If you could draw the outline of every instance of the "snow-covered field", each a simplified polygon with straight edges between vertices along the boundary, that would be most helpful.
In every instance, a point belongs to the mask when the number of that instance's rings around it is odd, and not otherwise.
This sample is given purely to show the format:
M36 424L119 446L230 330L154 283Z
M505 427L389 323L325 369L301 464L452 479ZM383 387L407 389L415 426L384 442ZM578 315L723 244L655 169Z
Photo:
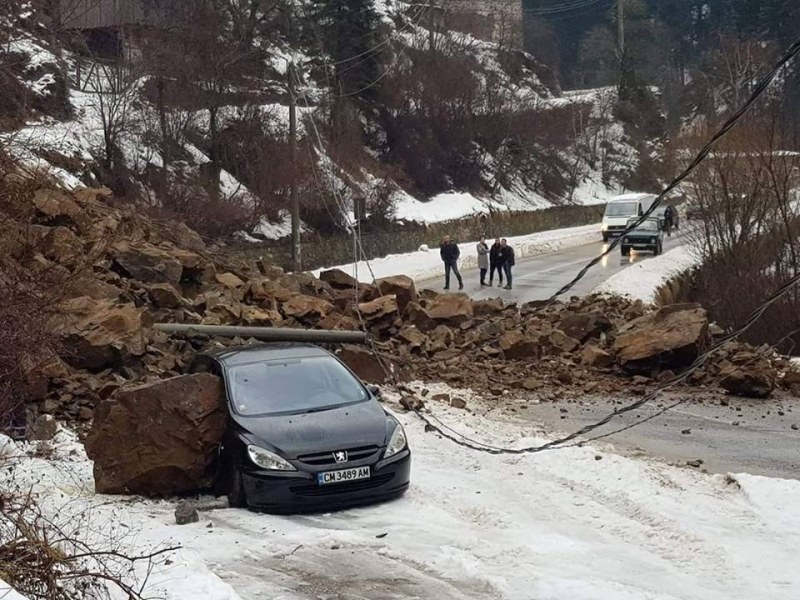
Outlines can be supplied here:
M639 262L612 276L596 288L594 292L602 295L619 296L642 301L649 304L655 301L659 289L671 279L698 266L700 259L690 247L684 245L647 260Z
M63 462L24 458L18 469L47 500L50 511L73 511L83 503L92 507L95 527L123 527L131 549L180 544L182 549L164 557L152 573L146 594L173 600L405 599L670 600L796 600L800 595L797 549L800 544L800 482L741 475L715 476L612 453L609 448L573 448L533 455L491 456L461 448L432 434L413 415L402 415L414 453L412 487L403 499L386 504L329 514L281 517L228 509L202 513L199 524L174 526L173 503L93 496L90 464L74 439L63 433L55 445ZM543 441L541 432L463 392L471 413L434 404L435 413L458 430L493 444L528 445ZM429 386L433 393L447 390L442 386Z
M330 268L338 268L356 277L363 282L371 283L373 272L376 279L397 275L406 275L419 282L437 276L443 270L438 248L425 248L411 253L393 255L369 261L369 266L365 261L361 261L354 267L353 263L320 269L313 272L317 277L321 271ZM548 231L508 238L508 242L514 249L517 260L597 242L600 224ZM476 241L458 242L461 253L459 266L462 270L477 267Z

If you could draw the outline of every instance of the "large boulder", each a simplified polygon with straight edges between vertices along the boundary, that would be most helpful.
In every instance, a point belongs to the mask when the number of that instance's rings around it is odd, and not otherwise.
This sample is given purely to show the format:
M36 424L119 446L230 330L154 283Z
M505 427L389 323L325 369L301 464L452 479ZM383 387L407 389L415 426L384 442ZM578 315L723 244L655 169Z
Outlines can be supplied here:
M708 320L706 311L696 304L685 304L665 307L656 312L636 319L620 330L615 341L614 346L619 364L629 371L650 371L654 368L681 368L690 365L706 347L708 342Z
M114 248L113 253L115 270L124 276L132 278L144 283L170 283L178 286L183 273L183 264L179 259L163 250L150 244L143 244L135 247L127 243L121 243Z
M65 360L75 368L100 369L111 366L121 366L129 356L142 356L145 352L148 338L146 329L153 324L143 309L138 308L132 304L119 304L109 301L100 301L85 297L65 301L62 305L65 318L61 331L66 351Z
M86 452L93 461L96 492L106 494L139 494L150 497L163 497L205 489L212 483L212 465L223 437L227 420L222 380L210 374L203 373L182 376L136 387L120 389L109 399L100 403L96 411L92 428L86 440Z
M404 311L410 302L417 302L419 297L414 282L410 277L403 275L398 275L379 279L375 283L376 293L382 296L391 295L396 296L398 306L400 311Z
M481 316L493 316L501 313L504 309L504 305L503 300L499 298L494 299L478 300L472 302L474 316L478 317Z
M77 262L78 259L83 257L83 244L76 234L69 228L62 226L52 227L42 241L41 249L44 256L61 264L69 264Z
M172 309L180 307L185 302L180 293L174 285L166 283L162 284L153 284L147 288L149 300L158 308L167 308Z
M427 312L431 319L439 323L453 325L458 325L473 318L474 315L472 303L468 295L460 293L456 294L441 294L431 301L427 308Z

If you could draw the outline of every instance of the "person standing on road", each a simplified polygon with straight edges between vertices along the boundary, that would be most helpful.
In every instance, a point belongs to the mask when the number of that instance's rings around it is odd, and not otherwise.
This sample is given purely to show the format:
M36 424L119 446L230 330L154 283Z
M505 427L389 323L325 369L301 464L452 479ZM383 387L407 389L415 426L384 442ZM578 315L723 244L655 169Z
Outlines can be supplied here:
M451 271L454 273L459 283L459 290L463 289L463 281L458 269L458 260L460 256L460 251L458 245L451 240L450 236L445 236L440 248L440 255L445 267L445 290L449 290L450 286L450 275Z
M489 286L493 286L494 274L496 270L499 278L499 283L502 288L503 281L503 273L502 266L499 261L499 257L501 248L501 242L500 238L496 238L495 242L492 246L489 253L490 270L489 279Z
M480 270L480 286L485 286L486 284L485 279L487 271L489 267L489 257L490 251L488 246L485 241L485 237L481 237L479 243L477 244L478 266Z
M513 248L509 246L505 237L501 242L500 256L503 270L505 272L507 284L503 289L510 290L512 289L512 269L515 264L515 256Z
M671 205L667 205L664 212L665 228L667 235L670 236L673 228L674 222L674 217L673 208Z

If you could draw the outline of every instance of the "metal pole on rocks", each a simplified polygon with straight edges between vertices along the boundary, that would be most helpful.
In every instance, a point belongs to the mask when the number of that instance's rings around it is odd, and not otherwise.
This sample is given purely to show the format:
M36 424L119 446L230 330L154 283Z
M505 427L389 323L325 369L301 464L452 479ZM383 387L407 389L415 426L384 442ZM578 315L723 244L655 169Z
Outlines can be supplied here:
M295 342L318 343L366 344L368 339L366 333L359 331L314 330L283 328L231 326L216 326L189 324L178 324L160 323L153 326L155 329L167 334L189 337L203 335L213 337L231 337L251 338L266 342Z

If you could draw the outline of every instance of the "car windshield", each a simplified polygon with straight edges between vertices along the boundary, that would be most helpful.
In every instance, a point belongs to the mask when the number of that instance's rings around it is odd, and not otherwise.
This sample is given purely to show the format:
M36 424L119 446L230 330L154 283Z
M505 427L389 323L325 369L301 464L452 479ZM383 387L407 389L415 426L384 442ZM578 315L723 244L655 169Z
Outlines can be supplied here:
M636 215L638 212L638 203L634 202L621 202L617 203L609 203L606 208L605 215L611 217L616 217Z
M653 219L647 219L640 224L636 229L639 230L646 230L659 231L659 224L657 220ZM630 219L627 224L627 228L630 228L634 226L636 222L636 219Z
M361 383L337 360L331 357L309 357L245 364L231 368L229 378L232 403L236 413L245 416L316 412L366 400L369 396Z

